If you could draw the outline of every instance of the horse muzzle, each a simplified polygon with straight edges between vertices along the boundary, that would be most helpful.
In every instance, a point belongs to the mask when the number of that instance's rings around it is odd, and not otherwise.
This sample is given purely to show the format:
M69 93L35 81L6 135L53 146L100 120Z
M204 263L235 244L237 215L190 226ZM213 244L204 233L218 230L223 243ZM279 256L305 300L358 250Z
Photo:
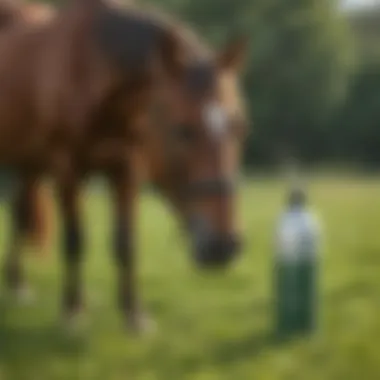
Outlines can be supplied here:
M199 266L203 268L225 267L234 261L238 256L242 248L242 239L240 235L236 233L219 233L211 230L206 223L200 223L198 220L198 223L190 228L190 236L194 259Z

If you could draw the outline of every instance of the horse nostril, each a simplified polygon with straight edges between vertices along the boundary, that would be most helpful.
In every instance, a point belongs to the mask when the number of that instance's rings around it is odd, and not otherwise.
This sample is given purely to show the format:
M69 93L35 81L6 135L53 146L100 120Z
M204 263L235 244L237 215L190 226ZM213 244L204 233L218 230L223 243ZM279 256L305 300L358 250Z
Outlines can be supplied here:
M242 242L239 236L232 235L228 236L218 236L209 238L204 241L198 248L196 253L197 261L203 266L223 266L229 264L238 254L242 247Z

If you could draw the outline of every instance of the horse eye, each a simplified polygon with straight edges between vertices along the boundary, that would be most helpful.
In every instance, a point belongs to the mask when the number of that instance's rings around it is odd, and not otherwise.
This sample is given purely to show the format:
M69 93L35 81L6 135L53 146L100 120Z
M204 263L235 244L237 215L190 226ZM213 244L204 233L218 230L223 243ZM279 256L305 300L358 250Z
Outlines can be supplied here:
M196 140L197 134L193 127L189 125L181 125L183 126L179 126L176 130L176 138L183 142L193 142Z

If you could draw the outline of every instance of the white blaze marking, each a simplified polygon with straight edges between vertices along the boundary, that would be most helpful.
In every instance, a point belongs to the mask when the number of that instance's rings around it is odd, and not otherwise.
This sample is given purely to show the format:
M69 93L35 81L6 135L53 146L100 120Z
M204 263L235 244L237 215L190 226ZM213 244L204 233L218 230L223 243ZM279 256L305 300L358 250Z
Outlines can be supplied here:
M203 117L206 124L213 134L219 136L225 133L227 126L227 115L225 109L221 105L216 102L213 102L206 105L204 109L204 113Z

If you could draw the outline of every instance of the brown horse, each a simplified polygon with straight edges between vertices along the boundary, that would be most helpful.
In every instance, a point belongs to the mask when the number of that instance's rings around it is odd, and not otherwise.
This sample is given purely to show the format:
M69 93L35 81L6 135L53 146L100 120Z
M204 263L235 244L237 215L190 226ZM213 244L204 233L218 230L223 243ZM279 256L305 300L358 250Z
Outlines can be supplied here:
M130 6L125 10L101 0L83 0L67 4L56 16L42 25L20 24L6 32L0 38L0 143L0 162L17 170L24 183L23 189L30 189L45 171L52 174L56 182L63 218L65 267L64 288L64 313L71 317L81 308L81 263L83 239L79 216L79 191L82 180L93 170L101 171L110 181L115 207L115 256L117 264L119 304L130 327L141 328L143 321L136 288L133 236L136 196L139 179L137 160L142 152L150 174L178 212L189 234L196 262L203 266L227 265L239 250L240 240L235 221L235 202L234 177L238 168L239 154L244 117L237 81L246 44L239 41L231 44L219 54L214 54L186 29L156 12ZM6 277L10 286L17 288L23 283L16 232L6 262ZM22 230L25 216L16 214L15 231ZM27 191L19 197L26 200Z

